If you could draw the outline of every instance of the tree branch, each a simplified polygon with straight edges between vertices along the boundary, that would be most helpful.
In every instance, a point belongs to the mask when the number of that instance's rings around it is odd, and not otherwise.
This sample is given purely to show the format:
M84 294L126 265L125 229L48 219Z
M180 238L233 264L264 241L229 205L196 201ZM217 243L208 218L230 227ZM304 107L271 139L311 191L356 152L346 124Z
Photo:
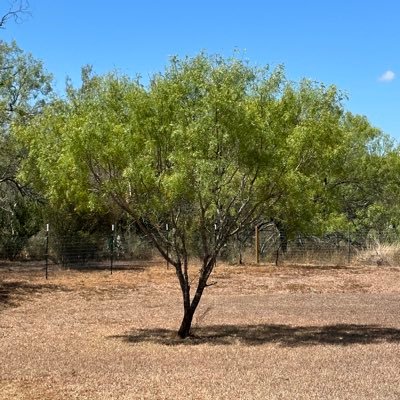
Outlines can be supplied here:
M6 24L9 20L14 20L15 23L18 23L22 21L22 16L24 15L28 15L29 13L29 2L26 0L21 0L19 1L13 1L10 7L6 13L0 18L0 29L4 29Z

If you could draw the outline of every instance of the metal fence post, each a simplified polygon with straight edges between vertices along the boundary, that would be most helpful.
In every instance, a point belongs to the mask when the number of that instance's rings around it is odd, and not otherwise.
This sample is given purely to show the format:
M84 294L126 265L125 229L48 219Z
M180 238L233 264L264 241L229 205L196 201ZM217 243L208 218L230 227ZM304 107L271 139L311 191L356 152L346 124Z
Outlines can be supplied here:
M110 273L112 276L113 271L114 253L114 234L115 226L116 225L112 224L112 231L111 235L110 252L111 252L110 259Z
M167 259L166 264L168 270L169 267L169 258L168 260L169 256L169 226L167 222L165 226L166 232L166 236L167 242L166 247Z
M259 254L259 228L257 224L255 227L255 254L256 264L259 264L260 259Z
M218 228L217 223L214 223L214 243L215 249L216 251L217 243L217 234L218 236L217 230ZM217 253L215 250L215 257L214 264L214 268L217 267Z
M350 265L351 261L351 249L350 232L350 225L348 228L348 249L347 253L348 252L347 256L348 260L348 265Z
M45 250L45 278L47 281L48 277L48 256L49 250L48 252L49 246L49 224L46 224L46 233Z

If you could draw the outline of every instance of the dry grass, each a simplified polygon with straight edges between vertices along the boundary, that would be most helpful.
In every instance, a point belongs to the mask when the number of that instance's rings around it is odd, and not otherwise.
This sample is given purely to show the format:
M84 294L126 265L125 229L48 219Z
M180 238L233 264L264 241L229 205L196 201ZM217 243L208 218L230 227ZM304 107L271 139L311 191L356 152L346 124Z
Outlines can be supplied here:
M181 317L181 300L173 270L160 265L137 270L116 271L112 276L105 271L52 271L49 280L45 282L42 269L9 270L5 266L0 272L0 399L7 399L263 399L400 399L399 361L400 347L400 267L368 267L254 266L238 267L218 266L212 279L217 284L207 289L195 320L194 337L183 341L176 338L175 332Z
M383 244L376 242L366 249L358 252L356 256L356 263L363 265L367 265L388 266L399 265L400 261L400 244Z

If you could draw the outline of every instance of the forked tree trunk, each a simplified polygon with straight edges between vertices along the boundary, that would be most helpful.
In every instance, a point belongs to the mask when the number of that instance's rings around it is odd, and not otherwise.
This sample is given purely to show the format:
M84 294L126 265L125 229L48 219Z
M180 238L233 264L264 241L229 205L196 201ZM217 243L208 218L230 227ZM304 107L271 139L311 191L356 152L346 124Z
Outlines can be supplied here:
M201 299L204 289L206 286L206 278L205 280L202 273L199 279L199 283L195 294L192 301L187 305L186 301L184 301L184 315L182 320L181 325L178 331L178 336L181 338L185 338L189 336L191 332L190 333L194 314Z
M207 284L208 278L212 271L215 264L215 258L206 260L204 264L200 274L197 288L192 300L190 302L190 289L189 282L185 282L183 286L181 280L181 286L183 297L184 313L182 321L180 327L178 331L178 336L183 339L189 336L191 332L191 328L194 314L200 302L202 295Z
M185 279L183 282L183 285L181 281L181 286L183 298L184 313L181 325L178 331L178 336L181 338L185 338L189 336L192 323L193 317L195 310L192 306L190 299L190 288L189 283Z

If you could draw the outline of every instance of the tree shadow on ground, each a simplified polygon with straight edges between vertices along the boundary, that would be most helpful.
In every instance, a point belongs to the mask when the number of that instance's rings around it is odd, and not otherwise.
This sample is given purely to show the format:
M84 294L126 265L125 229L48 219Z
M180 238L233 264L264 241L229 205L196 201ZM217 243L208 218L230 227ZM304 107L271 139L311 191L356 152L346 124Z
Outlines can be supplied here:
M86 263L82 263L68 264L61 268L67 270L71 270L78 271L84 273L90 273L94 271L101 271L110 272L111 269L110 266L103 263L88 262ZM122 263L113 265L112 270L113 272L122 271L136 271L141 272L145 271L146 267L142 264L136 263L130 262L132 263Z
M250 346L254 346L272 343L287 347L326 345L347 346L357 344L375 344L385 342L400 343L400 329L370 325L343 324L320 326L299 326L259 324L261 325L218 325L206 326L193 329L193 335L183 340L179 338L174 330L162 329L139 329L133 330L123 335L113 336L114 339L121 339L130 343L151 343L165 345L195 345L200 344L223 345L239 344Z
M10 281L8 282L0 282L0 311L10 307L16 307L20 305L21 301L27 299L31 296L41 293L48 292L56 290L68 290L60 285L50 284L33 284L28 282L22 281Z

